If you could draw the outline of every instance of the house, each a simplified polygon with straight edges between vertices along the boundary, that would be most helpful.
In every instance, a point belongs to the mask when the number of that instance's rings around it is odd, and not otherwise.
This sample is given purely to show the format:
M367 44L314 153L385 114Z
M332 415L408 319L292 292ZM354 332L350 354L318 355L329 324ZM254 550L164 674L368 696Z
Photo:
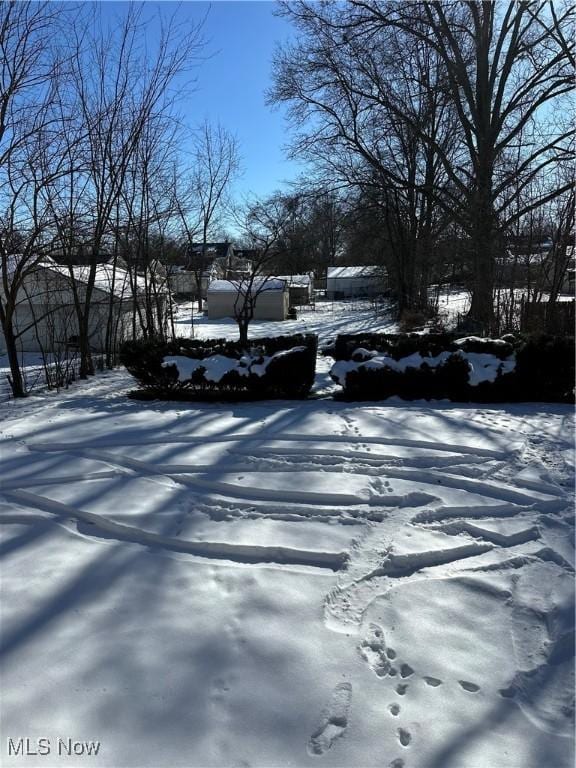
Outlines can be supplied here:
M234 317L247 298L254 297L254 313L253 318L257 320L284 320L288 317L289 305L289 293L286 281L275 278L265 277L256 278L251 282L245 279L235 280L216 280L209 284L207 293L208 317L214 319Z
M174 295L189 298L197 297L198 293L198 288L195 271L183 266L175 265L170 265L168 269L168 283L170 290ZM201 284L202 298L206 299L208 285L214 280L219 279L224 277L224 270L215 262L207 264L201 275Z
M562 292L574 296L576 292L576 250L574 245L569 245L566 249L567 268L566 270L561 288Z
M37 264L25 277L17 295L17 304L14 316L14 325L18 338L18 347L25 352L47 352L58 351L75 345L78 337L78 323L74 304L73 283L76 285L81 303L85 300L87 283L90 270L88 266L65 267L47 258ZM132 337L134 332L134 294L140 302L144 300L145 290L142 278L136 278L118 267L115 271L110 264L97 264L89 320L89 336L92 349L96 351L104 351L109 317L113 318L112 325L116 343ZM0 338L0 348L6 348L3 334Z
M310 304L313 298L314 280L313 273L300 274L285 276L278 276L278 279L285 280L288 286L290 306L305 305Z
M346 267L329 267L327 271L326 294L329 299L336 299L356 297L368 297L380 295L386 289L387 276L386 269L381 266L348 266Z
M574 295L574 282L575 268L574 245L569 245L563 248L558 244L555 248L551 242L545 241L536 252L522 253L509 249L503 256L496 258L496 284L506 287L515 287L519 288L538 287L542 290L547 291L554 287L559 289L560 293Z
M521 253L508 249L503 256L498 256L495 260L495 281L497 285L508 287L512 286L519 287L533 286L538 283L542 285L545 281L546 263L549 258L549 252L545 250Z
M200 243L192 243L187 250L186 256L180 264L170 266L169 277L169 286L173 294L180 296L192 298L197 297L199 292L197 276L200 273L200 292L203 299L207 299L207 290L210 283L218 279L240 279L250 274L251 270L251 262L243 256L244 251L237 252L229 242L209 242L204 244Z

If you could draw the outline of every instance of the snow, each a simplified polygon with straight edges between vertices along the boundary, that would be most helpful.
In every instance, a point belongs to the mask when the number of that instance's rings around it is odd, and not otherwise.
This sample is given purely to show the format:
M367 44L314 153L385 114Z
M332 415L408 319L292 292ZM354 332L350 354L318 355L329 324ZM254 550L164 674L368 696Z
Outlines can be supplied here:
M246 354L239 359L231 358L219 354L200 359L191 358L184 356L167 356L163 358L162 367L176 366L178 373L178 382L188 381L196 370L204 368L203 377L208 381L219 383L223 376L231 371L235 371L242 376L254 374L260 377L264 376L271 361L284 357L294 352L302 352L307 350L305 346L296 346L288 349L279 351L270 356L257 355L253 356Z
M122 298L131 292L132 283L136 286L137 291L145 292L147 283L143 277L132 275L126 270L119 267L114 268L111 264L103 263L96 265L93 280L94 288L109 294L112 290L115 296ZM89 283L91 267L75 265L71 267L59 264L50 257L44 257L40 260L31 258L25 259L26 270L49 278L49 272L56 273L68 279L72 276L79 283ZM24 257L23 255L10 255L7 260L7 273L10 278ZM166 290L164 286L157 286L156 290L162 292Z
M370 277L381 274L384 268L377 266L344 266L342 267L328 267L327 272L327 278L332 279L347 278Z
M271 291L285 291L286 287L286 282L282 279L263 277L261 278L257 277L251 281L246 279L236 280L215 280L211 282L208 287L208 293L226 292L230 292L234 293L251 290L252 292Z
M105 263L96 265L94 277L94 287L105 293L109 293L113 290L114 295L121 298L131 294L131 286L133 282L138 291L145 292L147 283L143 277L131 275L127 270ZM50 271L55 272L69 279L71 270L75 281L87 284L90 278L91 266L77 266L69 267L52 262L46 263L39 263L38 269L44 268ZM161 292L166 290L164 286L159 286L155 289Z
M484 382L494 382L499 374L504 375L515 371L516 359L514 353L502 361L493 354L466 352L460 349L455 352L445 351L435 356L423 356L417 352L396 360L390 356L373 351L357 348L352 355L353 359L337 361L331 369L330 374L341 386L345 386L347 376L350 372L364 369L373 370L387 369L392 371L404 373L409 368L415 369L420 368L424 365L433 369L443 365L452 357L459 357L465 360L468 366L468 384L472 387ZM473 336L465 339L459 339L454 343L461 346L467 341L476 340Z
M178 382L184 382L189 380L195 371L202 366L202 360L181 356L176 355L172 356L165 356L161 365L165 368L172 366L176 366L178 373Z
M229 358L222 355L214 355L203 359L196 359L183 356L167 356L163 358L162 367L176 366L178 373L178 382L184 382L189 380L194 372L200 368L204 368L204 378L208 381L215 382L219 382L225 374L233 370L237 371L241 375L247 375L248 373L246 366L242 365L240 360Z
M299 309L297 319L278 321L252 320L249 327L249 339L299 334L317 334L320 346L334 340L339 333L370 333L374 332L391 333L398 331L398 325L388 314L376 308L373 303L365 299L354 299L341 301L319 300L315 305ZM238 325L233 318L212 319L204 315L196 314L193 303L187 302L178 305L176 309L177 314L175 323L176 335L201 339L219 339L238 340ZM318 357L317 361L315 389L317 393L327 393L339 389L330 377L329 372L333 362L331 358Z
M303 287L310 288L312 281L313 273L302 273L304 274L284 275L278 275L276 279L285 281L289 286L296 287Z
M315 308L306 308L299 312L297 320L275 321L254 320L250 323L249 332L250 339L272 336L312 333L318 334L321 344L330 341L339 333L370 332L394 332L398 330L397 324L384 314L377 312L369 301L356 299L347 301L318 301ZM177 336L201 338L238 340L238 326L232 318L214 320L195 313L192 302L176 305L175 329ZM45 384L43 372L44 368L41 355L37 353L23 353L21 357L29 389L40 390ZM332 362L330 358L319 358L317 364L317 390L325 392L332 391L337 388L328 373ZM9 398L10 390L6 377L9 372L8 356L0 354L0 404Z
M2 725L1 766L66 766L74 759L57 750L58 741L100 742L98 753L74 762L105 768L343 766L427 768L563 768L574 765L574 548L573 544L574 414L571 406L536 404L481 406L421 402L345 403L325 399L234 404L144 403L125 398L134 381L122 369L78 384L66 392L41 394L2 404L0 419L2 489L0 495ZM8 738L50 739L51 756L8 755Z
M472 386L476 386L481 383L486 382L494 382L499 374L504 375L514 372L516 365L516 358L514 354L503 360L501 360L494 355L485 353L476 353L459 351L459 356L463 357L468 364L469 369L468 376L468 383Z
M317 300L315 307L300 307L297 319L280 321L253 320L249 327L249 338L272 337L283 335L314 333L318 335L320 344L326 343L342 333L368 333L377 332L390 333L398 331L398 324L386 314L379 312L369 300L361 299L339 301ZM238 340L238 325L233 318L211 319L204 315L197 315L192 303L182 303L176 308L177 314L175 326L177 336L191 336L201 339L209 339L224 338L232 340Z
M486 347L499 347L503 348L509 346L508 342L503 339L496 339L473 336L466 337L463 337L458 339L453 342L456 346L465 346L466 344L473 343L477 345L482 345Z

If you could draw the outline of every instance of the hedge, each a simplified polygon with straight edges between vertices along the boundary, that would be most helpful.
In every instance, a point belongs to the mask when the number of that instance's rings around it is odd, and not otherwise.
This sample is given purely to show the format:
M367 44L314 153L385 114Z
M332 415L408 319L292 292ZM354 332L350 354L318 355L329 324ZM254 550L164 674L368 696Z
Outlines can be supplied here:
M166 342L150 339L125 341L120 350L120 361L137 380L141 388L131 395L140 399L191 400L206 399L256 399L282 397L303 398L307 396L314 382L317 350L317 335L299 335L257 339L246 345L221 339L213 340L193 340L181 338Z
M574 337L532 336L505 336L501 339L485 339L474 337L458 338L453 334L365 334L338 336L330 351L336 361L331 371L332 378L344 387L341 395L347 399L376 400L397 396L406 399L448 399L461 402L574 402L575 362Z

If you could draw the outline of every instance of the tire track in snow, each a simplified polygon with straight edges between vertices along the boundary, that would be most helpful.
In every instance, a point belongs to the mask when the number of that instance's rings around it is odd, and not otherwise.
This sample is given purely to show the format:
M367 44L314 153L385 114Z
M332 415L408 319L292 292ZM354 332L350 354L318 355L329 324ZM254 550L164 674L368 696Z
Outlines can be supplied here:
M246 545L201 541L203 542L185 541L170 537L166 537L131 526L111 521L100 516L26 491L10 491L2 495L14 500L51 513L58 517L75 520L80 533L98 538L111 538L121 542L127 542L160 549L207 558L229 560L244 563L274 563L282 565L308 566L336 571L343 567L347 559L347 553L339 552L309 551L281 546Z
M299 504L302 509L326 509L328 514L340 514L340 507L352 507L375 506L384 508L422 506L439 500L436 496L416 491L397 495L390 493L376 495L369 486L354 493L339 492L333 493L326 490L305 490L289 488L266 488L255 485L242 485L221 479L221 475L239 472L268 475L285 473L284 468L279 472L277 468L263 471L259 469L255 472L253 468L246 465L223 465L221 470L204 470L186 465L152 464L141 460L87 448L74 453L109 463L118 465L132 471L145 478L152 476L167 479L171 482L206 491L211 495L218 495L228 499L247 499L253 502L268 502L284 507L287 503ZM355 516L378 517L384 513L357 512ZM310 469L294 468L290 472L306 472L310 473ZM360 471L348 473L355 476L364 474ZM333 473L341 476L342 472L339 470ZM375 471L367 476L380 474Z
M329 623L359 624L369 603L395 585L417 578L448 577L465 571L516 568L540 558L564 567L566 563L548 547L523 553L521 544L535 543L540 533L534 526L518 534L498 535L481 528L482 518L512 518L533 513L535 508L554 512L565 503L551 486L514 487L486 476L494 470L494 460L510 459L510 454L490 449L413 440L361 436L357 428L354 434L330 435L234 435L201 437L163 436L159 439L136 441L96 440L80 449L85 454L144 476L154 476L197 490L200 497L213 498L214 514L210 514L210 505L200 505L203 511L217 519L259 517L300 522L312 519L336 520L340 523L373 521L372 533L396 508L403 513L399 525L431 525L455 539L455 546L404 554L395 554L381 536L365 536L362 543L352 549L348 570L341 572L340 582L326 598L325 614ZM266 476L320 471L324 473L376 476L412 482L435 493L394 494L389 482L369 486L368 493L354 493L258 487L255 474ZM232 445L221 466L175 463L155 464L104 450L157 443L196 447L207 443ZM495 504L458 506L442 503L442 488L455 489L500 502ZM370 452L369 445L430 452L427 456L398 456ZM75 444L35 444L29 448L47 452L79 450ZM224 473L252 473L251 482L243 486L226 480ZM478 561L493 549L503 550L502 555L487 563ZM330 568L341 571L347 555L341 552ZM469 476L473 466L489 469L481 478ZM283 562L294 559L294 553L275 554ZM307 565L316 554L307 552L302 555ZM204 541L201 546L222 548ZM465 523L472 519L477 526ZM229 499L239 500L232 506Z
M540 509L555 511L566 503L558 496L533 490L529 494L496 481L490 482L467 477L457 473L448 473L445 466L442 471L435 471L428 467L397 466L353 467L351 472L344 463L339 465L323 466L322 471L340 474L343 469L354 475L379 476L384 472L387 477L403 480L413 480L423 486L454 488L501 501L505 501L530 507L537 503ZM149 474L170 476L174 481L173 475L195 474L214 471L211 465L165 464L156 464L99 450L92 446L74 450L76 455L80 454ZM273 500L274 494L267 489L255 488L250 496L250 489L219 481L188 477L184 482L207 488L211 485L215 490L234 497ZM312 503L331 506L337 504L365 504L365 499L357 495L337 494L333 497L330 493L310 491ZM318 471L318 466L306 464L310 457L306 456L293 468L294 460L287 465L283 461L280 472ZM229 462L221 468L227 472L251 471L250 465ZM279 467L269 468L258 464L256 455L252 453L245 458L258 468L258 472L277 472ZM72 450L61 445L50 448L34 445L34 449L48 452ZM281 493L292 501L299 501L299 492L285 489ZM384 495L375 499L371 503L391 505ZM303 498L304 503L309 503L309 498ZM416 505L422 506L422 501L416 501Z
M111 469L113 470L88 473L81 473L45 478L41 478L33 479L29 477L24 477L17 480L9 481L3 480L0 488L1 492L20 489L22 486L29 487L43 486L65 484L105 479L107 479L121 476L125 474L121 469Z
M404 447L411 448L421 448L442 452L457 453L465 455L489 457L500 459L510 458L510 452L465 445L446 444L429 441L354 435L314 435L285 433L281 435L266 436L251 434L243 434L216 436L212 435L196 437L184 435L162 435L162 439L156 438L134 437L133 440L123 437L121 441L97 438L91 441L91 447L96 448L141 445L156 445L160 442L168 444L201 445L208 443L217 443L240 442L244 444L253 443L284 442L295 443L322 442L340 444L362 444ZM58 451L76 450L85 446L85 442L52 443L33 442L29 443L30 449L49 452Z

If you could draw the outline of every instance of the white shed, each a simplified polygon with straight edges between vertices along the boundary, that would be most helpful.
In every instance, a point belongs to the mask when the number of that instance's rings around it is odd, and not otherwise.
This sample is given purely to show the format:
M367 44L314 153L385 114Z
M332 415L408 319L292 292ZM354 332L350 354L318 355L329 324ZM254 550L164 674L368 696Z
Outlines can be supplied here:
M90 268L86 266L74 266L70 277L70 268L58 264L47 258L38 264L27 274L17 296L17 305L14 317L14 324L18 339L18 346L23 352L55 351L74 344L79 334L72 289L72 279L76 284L80 299L84 301L86 284ZM111 305L116 338L119 342L132 336L133 298L130 274L118 267L115 271L110 264L99 264L96 269L95 283L91 301L89 333L91 347L95 351L102 351L105 347L106 329ZM143 292L142 279L137 277L137 296ZM3 333L0 337L0 348L6 348Z
M314 283L313 282L313 273L295 274L294 275L278 276L278 279L285 280L288 286L290 305L299 305L310 304L312 300Z
M276 278L261 277L253 280L216 280L210 283L207 293L208 317L214 319L229 317L235 317L238 310L247 299L254 298L254 319L261 320L284 320L288 317L289 303L289 295L286 281Z
M197 284L194 272L179 266L172 265L169 269L168 274L168 284L171 292L176 295L188 296L192 297L197 294Z
M376 296L382 293L386 286L386 269L381 266L349 266L347 267L328 267L327 274L326 293L328 298L333 299Z

